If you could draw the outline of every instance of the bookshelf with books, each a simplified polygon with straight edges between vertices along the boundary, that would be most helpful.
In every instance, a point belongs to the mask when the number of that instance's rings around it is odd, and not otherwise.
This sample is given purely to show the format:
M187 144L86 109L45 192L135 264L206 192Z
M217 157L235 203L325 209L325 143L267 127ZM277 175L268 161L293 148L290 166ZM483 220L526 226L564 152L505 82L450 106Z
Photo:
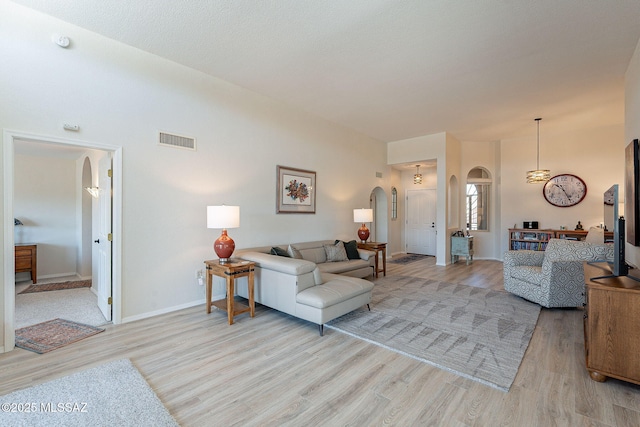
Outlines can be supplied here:
M533 229L509 229L509 250L531 250L544 251L550 238L555 238L580 241L585 239L588 232L585 230L573 230ZM604 238L606 243L611 243L613 236L613 232L605 231Z
M550 239L555 237L555 234L553 230L522 229L521 229L509 229L509 246L510 250L527 250L544 251L549 240Z

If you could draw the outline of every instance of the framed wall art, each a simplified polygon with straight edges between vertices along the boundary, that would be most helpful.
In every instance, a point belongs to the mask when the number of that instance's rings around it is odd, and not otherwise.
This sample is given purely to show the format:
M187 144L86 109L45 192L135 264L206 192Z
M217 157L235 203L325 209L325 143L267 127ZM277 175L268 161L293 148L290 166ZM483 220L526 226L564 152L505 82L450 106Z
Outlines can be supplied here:
M293 168L277 165L277 213L315 213L316 173L311 171Z

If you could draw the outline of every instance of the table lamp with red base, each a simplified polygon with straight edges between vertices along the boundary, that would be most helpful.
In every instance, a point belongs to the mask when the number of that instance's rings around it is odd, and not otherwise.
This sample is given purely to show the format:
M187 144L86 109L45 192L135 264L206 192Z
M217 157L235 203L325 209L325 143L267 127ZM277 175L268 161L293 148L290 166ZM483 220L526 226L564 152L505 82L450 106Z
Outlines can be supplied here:
M240 219L239 214L239 206L229 206L224 205L220 206L207 206L207 228L222 229L222 233L218 239L214 242L214 250L218 257L221 264L228 263L235 248L235 243L232 238L228 236L227 229L232 228L238 228Z
M362 243L365 243L369 237L370 233L368 228L366 227L365 223L369 223L373 221L373 209L354 209L353 214L354 222L358 223L362 223L361 227L358 230L358 235Z

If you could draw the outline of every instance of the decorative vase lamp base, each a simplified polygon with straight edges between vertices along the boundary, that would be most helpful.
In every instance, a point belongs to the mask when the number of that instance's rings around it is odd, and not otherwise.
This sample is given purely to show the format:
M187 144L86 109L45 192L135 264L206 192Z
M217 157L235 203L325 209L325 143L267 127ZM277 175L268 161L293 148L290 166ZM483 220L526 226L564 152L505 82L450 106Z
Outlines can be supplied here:
M364 223L363 223L361 227L358 230L358 235L361 240L361 243L366 243L366 242L370 235L370 232Z
M221 236L214 242L214 250L219 258L219 264L225 264L229 262L229 260L235 249L235 242L228 236L226 228L224 229Z

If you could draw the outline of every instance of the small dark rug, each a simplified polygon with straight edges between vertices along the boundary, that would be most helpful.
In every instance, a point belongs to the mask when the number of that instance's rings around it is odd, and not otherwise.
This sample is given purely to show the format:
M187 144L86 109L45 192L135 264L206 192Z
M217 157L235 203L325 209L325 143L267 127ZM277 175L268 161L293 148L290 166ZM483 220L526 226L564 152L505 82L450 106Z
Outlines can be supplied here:
M31 285L21 292L19 294L61 290L91 287L93 281L89 280L81 280L79 281L70 281L54 283L42 284Z
M415 254L408 254L399 258L392 259L387 262L395 264L400 264L402 265L421 260L423 260L430 257L429 255Z
M16 337L15 344L18 347L41 354L51 351L104 331L104 329L59 318L15 330Z

